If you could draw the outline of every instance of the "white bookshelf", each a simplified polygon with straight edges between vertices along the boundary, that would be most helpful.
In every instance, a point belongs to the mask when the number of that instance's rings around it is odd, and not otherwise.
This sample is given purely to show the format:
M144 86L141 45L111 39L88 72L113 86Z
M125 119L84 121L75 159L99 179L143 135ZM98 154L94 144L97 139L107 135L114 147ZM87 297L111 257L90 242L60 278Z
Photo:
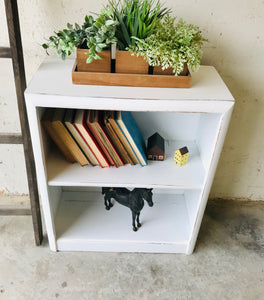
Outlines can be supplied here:
M61 61L53 59L46 59L34 76L25 93L30 128L36 166L38 183L50 247L54 251L88 251L147 252L192 253L194 248L217 164L234 104L234 99L213 67L202 66L197 73L192 74L191 89L121 87L91 86L72 85L71 80L71 71L73 60ZM126 110L131 111L145 139L157 131L165 138L165 161L149 161L149 165L145 167L128 165L118 168L102 168L68 163L57 150L41 126L41 117L46 107ZM153 188L153 198L154 206L150 208L146 203L141 214L142 227L136 232L132 232L131 219L131 211L117 203L110 211L105 210L101 190L102 186L131 188L140 187ZM173 162L174 150L187 145L190 153L189 162L180 168Z

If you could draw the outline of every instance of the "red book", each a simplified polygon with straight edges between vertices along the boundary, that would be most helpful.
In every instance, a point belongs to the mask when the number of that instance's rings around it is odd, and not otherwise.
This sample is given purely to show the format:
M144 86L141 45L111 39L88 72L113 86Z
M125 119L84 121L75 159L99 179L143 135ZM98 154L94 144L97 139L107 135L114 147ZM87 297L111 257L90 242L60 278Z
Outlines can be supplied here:
M101 150L98 144L91 133L87 125L87 111L85 110L77 110L74 122L74 125L86 143L93 153L101 167L105 167L110 166L110 165L107 159L104 154Z
M100 111L96 111L95 118L95 126L98 133L108 152L113 160L116 167L124 166L124 163L117 150L111 141L111 140L108 134L104 120L104 111L98 110Z
M101 126L97 123L99 123L98 116L98 111L94 110L88 110L87 115L87 125L94 137L97 142L101 148L102 151L105 155L107 159L111 166L116 166L116 165L109 151L109 148L107 143L106 143L108 139L104 133L101 129Z

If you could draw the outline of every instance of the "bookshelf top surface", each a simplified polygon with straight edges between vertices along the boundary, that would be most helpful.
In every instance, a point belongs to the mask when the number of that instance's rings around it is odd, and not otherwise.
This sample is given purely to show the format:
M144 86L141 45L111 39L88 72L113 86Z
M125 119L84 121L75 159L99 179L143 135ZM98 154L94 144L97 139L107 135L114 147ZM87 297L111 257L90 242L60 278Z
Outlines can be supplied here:
M26 94L56 95L74 97L101 98L109 98L149 100L191 100L234 101L233 97L214 67L208 66L201 66L198 72L192 73L191 86L190 88L155 88L108 86L78 85L72 84L71 74L74 63L74 59L67 59L65 62L53 57L45 59L33 77L26 90Z

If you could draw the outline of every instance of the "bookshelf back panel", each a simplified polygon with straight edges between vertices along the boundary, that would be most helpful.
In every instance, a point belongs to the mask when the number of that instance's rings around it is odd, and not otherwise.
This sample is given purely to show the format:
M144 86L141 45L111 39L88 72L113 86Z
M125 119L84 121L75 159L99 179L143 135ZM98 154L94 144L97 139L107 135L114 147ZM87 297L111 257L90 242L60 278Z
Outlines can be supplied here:
M165 140L195 140L197 136L197 129L199 126L200 117L201 113L188 113L166 112L136 112L132 112L132 113L135 120L140 129L143 136L146 139L157 131Z

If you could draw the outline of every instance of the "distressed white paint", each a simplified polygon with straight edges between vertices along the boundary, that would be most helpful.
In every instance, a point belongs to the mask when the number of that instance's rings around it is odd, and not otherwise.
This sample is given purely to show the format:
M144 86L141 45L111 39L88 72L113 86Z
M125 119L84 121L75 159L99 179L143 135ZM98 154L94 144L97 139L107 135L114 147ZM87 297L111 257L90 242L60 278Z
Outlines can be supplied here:
M203 64L215 66L237 101L235 107L225 144L217 170L210 197L239 198L248 198L253 200L264 199L264 189L263 185L264 171L264 159L262 153L264 143L262 131L264 124L263 116L264 110L264 87L263 83L264 63L263 51L264 45L264 36L263 32L264 22L264 1L250 0L241 1L237 0L231 1L225 0L221 1L199 0L175 1L164 1L167 6L171 7L177 16L182 17L189 22L199 25L209 41L204 49ZM51 35L53 31L64 27L67 22L82 22L83 16L91 11L97 12L106 1L71 1L67 0L57 1L49 1L32 0L28 1L18 1L19 7L27 77L29 81L45 56L44 52L39 45L44 42L44 37ZM17 112L15 108L15 100L13 88L9 84L12 80L12 74L8 69L7 63L0 59L0 131L19 131L19 124ZM7 166L12 157L0 150L1 158L0 173L5 173L0 182L0 189L9 193L27 193L24 166L16 165L20 175L17 179L12 176L13 171ZM0 7L0 45L8 46L8 38L4 13L4 4L1 0ZM19 161L23 159L23 153L15 150ZM15 183L10 185L11 178ZM2 78L6 78L3 84ZM8 167L3 168L3 164Z
M191 254L194 248L208 196L230 118L234 103L231 95L214 69L215 68L203 66L194 76L194 82L197 76L201 82L195 89L179 89L173 95L171 89L117 87L113 88L105 87L74 86L56 70L60 69L61 63L53 59L47 59L39 69L25 93L32 142L37 171L38 185L42 201L50 246L52 250L67 250L155 252L167 252ZM70 164L56 150L43 129L40 122L44 107L60 107L94 109L132 110L139 128L144 128L143 134L146 140L151 130L162 128L164 133L166 158L163 162L154 161L145 167L128 165L120 168L104 168L87 166L81 167L78 163ZM153 188L154 198L157 202L153 211L145 216L147 226L136 236L129 231L129 227L124 227L125 215L118 211L113 215L114 221L102 210L102 194L97 192L78 190L78 187L91 188L103 186L137 187ZM188 163L180 168L174 162L174 151L186 145L190 152ZM184 142L179 139L182 135L176 128L181 128L186 133ZM68 62L68 72L71 66ZM72 186L74 191L69 190Z

